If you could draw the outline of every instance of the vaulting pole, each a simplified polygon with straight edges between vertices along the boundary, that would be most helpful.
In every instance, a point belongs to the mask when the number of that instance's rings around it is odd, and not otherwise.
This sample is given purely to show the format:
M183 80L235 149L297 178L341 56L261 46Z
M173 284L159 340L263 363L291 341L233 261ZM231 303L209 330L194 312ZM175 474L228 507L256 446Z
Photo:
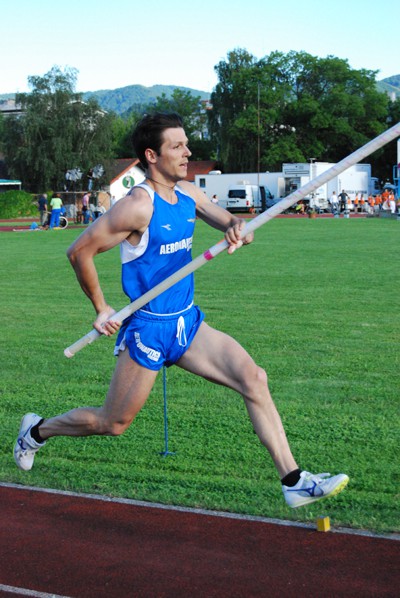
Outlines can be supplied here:
M311 181L282 200L246 224L241 233L242 238L255 230L305 197L336 176L374 152L400 135L400 122L395 125L366 144ZM222 252L228 247L228 243L224 240L210 248L191 262L154 287L137 299L112 316L113 320L121 322L143 306L179 281L199 268ZM64 356L70 357L87 345L93 342L103 335L93 328L89 333L64 350Z

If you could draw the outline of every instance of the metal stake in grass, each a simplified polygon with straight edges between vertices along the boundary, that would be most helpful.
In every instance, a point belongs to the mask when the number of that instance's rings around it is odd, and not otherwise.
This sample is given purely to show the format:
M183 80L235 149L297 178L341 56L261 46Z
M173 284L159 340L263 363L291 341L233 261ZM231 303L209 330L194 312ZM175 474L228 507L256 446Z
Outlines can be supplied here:
M335 165L261 214L246 224L241 233L242 238L255 230L302 199L333 178L391 141L400 135L400 122L363 146ZM206 251L191 262L154 287L137 299L112 316L112 320L121 322L148 302L156 297L179 281L199 268L229 247L227 241L223 240ZM76 352L103 336L93 328L89 333L64 350L64 355L69 358L74 356Z

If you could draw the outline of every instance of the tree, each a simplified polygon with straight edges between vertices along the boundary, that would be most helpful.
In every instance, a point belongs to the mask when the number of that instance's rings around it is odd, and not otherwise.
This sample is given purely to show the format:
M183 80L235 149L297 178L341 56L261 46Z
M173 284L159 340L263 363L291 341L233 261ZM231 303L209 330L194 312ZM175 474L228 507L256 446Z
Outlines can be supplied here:
M0 113L0 152L4 151L3 150L4 142L4 117L2 113Z
M31 93L16 94L16 103L21 105L22 114L8 119L5 124L5 153L10 172L22 180L25 188L38 192L44 189L63 189L65 182L65 175L67 171L78 167L84 172L109 156L111 144L111 124L114 117L101 110L94 98L83 103L81 95L75 92L77 69L67 68L63 71L55 65L44 77L34 76L28 77Z
M215 67L219 81L211 97L213 109L210 115L210 127L219 149L219 154L226 171L280 170L283 162L304 162L311 158L321 161L338 161L384 130L388 113L386 96L377 91L374 71L361 70L357 71L350 68L347 61L330 56L321 60L304 52L291 52L286 55L280 52L274 52L260 60L241 48L228 53L227 61L222 61Z
M217 158L222 161L228 171L245 171L249 169L254 170L254 166L257 162L257 152L250 149L257 147L257 80L256 59L245 50L237 49L228 53L227 61L220 61L215 69L220 80L211 96L212 110L209 114L210 126L212 137L218 148Z
M133 130L136 123L140 118L141 114L134 110L130 110L128 118L123 118L119 116L115 116L112 125L112 153L115 158L131 158L134 154L134 152L131 139Z
M5 128L4 122L4 118L3 114L0 113L0 155L4 152L4 143L5 133L4 126ZM0 178L6 178L6 169L4 161L0 158Z
M303 52L290 52L286 57L287 75L292 91L292 95L285 108L284 119L291 122L296 129L297 142L306 156L315 158L321 161L336 162L384 131L387 115L387 97L376 89L376 72L363 69L355 70L349 66L348 61L331 56L320 59Z
M380 150L371 155L370 160L374 162L375 168L383 182L388 181L386 180L392 181L393 177L393 168L398 165L398 156L397 149L398 139L387 144ZM400 97L393 101L387 98L388 110L387 128L395 125L395 124L400 122Z

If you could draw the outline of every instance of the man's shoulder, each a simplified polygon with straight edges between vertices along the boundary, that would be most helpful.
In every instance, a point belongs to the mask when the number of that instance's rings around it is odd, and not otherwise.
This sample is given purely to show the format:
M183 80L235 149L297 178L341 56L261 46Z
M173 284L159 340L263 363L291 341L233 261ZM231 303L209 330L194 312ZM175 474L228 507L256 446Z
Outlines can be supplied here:
M177 182L176 186L181 192L195 200L196 200L197 187L192 183L188 181L184 180L179 180L181 181Z
M117 213L132 222L135 222L138 218L141 223L150 220L153 210L153 205L152 200L148 192L144 189L140 187L133 187L130 192L117 202L112 208L117 208Z
M144 205L148 204L148 200L151 199L151 192L152 192L151 188L146 186L137 185L132 187L124 198L121 199L126 200L135 200L135 205L139 205L139 202L144 204Z

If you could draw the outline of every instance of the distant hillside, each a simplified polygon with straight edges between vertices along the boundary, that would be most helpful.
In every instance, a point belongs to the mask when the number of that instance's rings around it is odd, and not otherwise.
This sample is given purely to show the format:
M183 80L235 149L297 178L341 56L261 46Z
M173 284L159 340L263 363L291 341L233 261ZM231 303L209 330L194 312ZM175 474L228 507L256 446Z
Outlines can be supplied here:
M164 93L168 99L172 96L174 90L178 88L186 92L190 92L195 97L199 97L203 100L209 99L210 93L189 88L170 85L155 85L150 87L146 87L141 85L133 85L112 90L101 90L90 92L85 92L82 98L87 99L92 96L97 100L101 108L107 111L112 111L120 115L128 112L134 106L142 106L157 101L155 100Z
M397 88L400 89L400 74L398 75L392 76L384 79L381 81L387 84Z
M111 90L105 90L89 91L82 94L84 99L91 97L96 98L101 108L107 111L112 111L120 115L126 115L134 107L138 108L153 102L164 93L170 99L174 90L178 88L184 91L188 91L194 96L205 100L210 98L210 93L190 88L171 85L155 85L150 87L146 87L141 85L131 85ZM377 87L382 93L386 93L397 98L400 98L400 74L389 77L377 82ZM14 98L15 94L0 94L0 102Z
M210 99L210 93L190 88L171 85L155 85L150 87L146 87L141 85L132 85L111 90L101 90L84 92L82 95L84 100L94 96L101 108L109 112L114 112L120 115L127 114L134 107L139 108L150 103L154 102L164 93L168 99L172 96L174 90L178 88L186 92L190 92L194 97L199 97L203 100ZM0 94L0 104L7 100L15 98L15 94L8 93L6 94Z
M376 83L379 90L386 93L390 95L394 94L395 98L400 98L400 75L396 75L384 79Z

